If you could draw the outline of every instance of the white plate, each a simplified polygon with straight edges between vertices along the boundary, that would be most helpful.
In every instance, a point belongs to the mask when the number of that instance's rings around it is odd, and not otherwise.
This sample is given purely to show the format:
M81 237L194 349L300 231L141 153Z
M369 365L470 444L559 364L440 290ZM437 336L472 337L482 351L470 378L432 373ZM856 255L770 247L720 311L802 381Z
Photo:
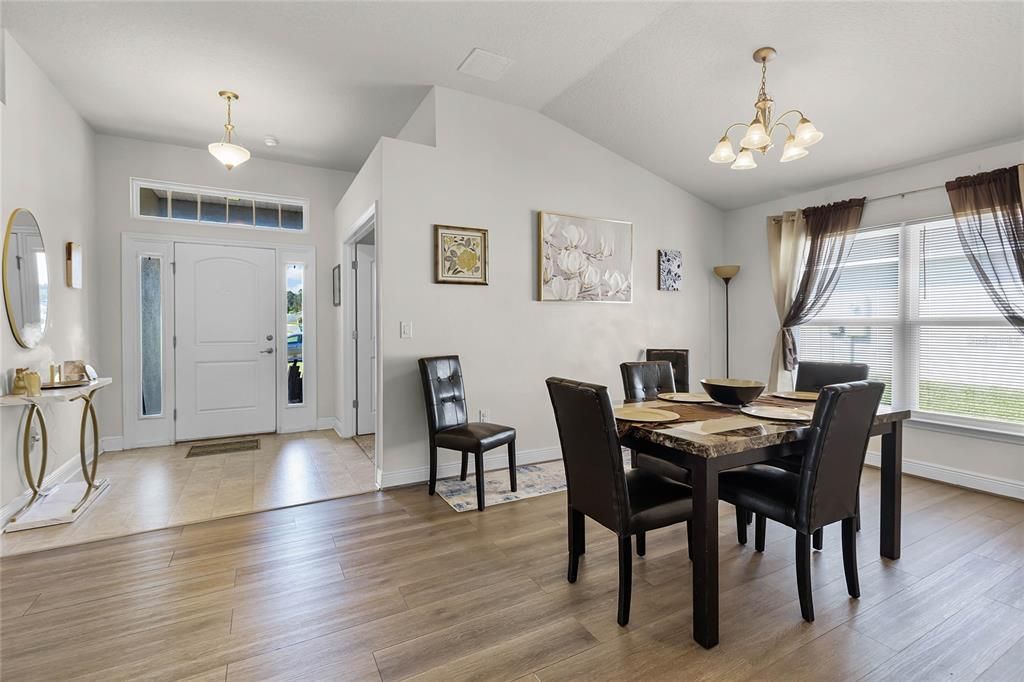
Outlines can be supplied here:
M679 416L672 412L654 408L632 407L625 406L614 409L615 418L628 421L652 423L669 422L679 420Z
M683 403L709 403L714 401L705 393L681 392L674 392L672 393L661 393L657 395L657 398L665 401Z
M792 400L812 402L816 401L819 395L818 392L808 391L781 391L770 394L776 397Z
M748 405L740 408L741 412L750 416L758 417L777 420L792 421L808 421L812 418L812 414L808 411L792 408L758 405Z

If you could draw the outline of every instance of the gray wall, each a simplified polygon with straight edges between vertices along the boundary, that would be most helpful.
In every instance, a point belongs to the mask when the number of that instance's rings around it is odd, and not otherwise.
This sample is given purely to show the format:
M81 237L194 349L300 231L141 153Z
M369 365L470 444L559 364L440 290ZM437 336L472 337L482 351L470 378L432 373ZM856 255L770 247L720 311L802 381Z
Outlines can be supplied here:
M4 374L4 392L8 391L14 367L30 367L44 374L49 363L78 358L97 366L99 362L98 279L98 251L94 215L94 175L95 135L87 125L10 35L4 40L7 100L2 109L0 162L2 189L0 208L4 226L15 208L29 208L38 220L46 249L49 286L48 328L42 343L32 350L22 349L15 341L6 321L1 324L0 367ZM0 410L0 505L7 504L28 488L23 474L17 440L24 409L6 406ZM50 407L44 411L50 437L49 472L78 457L80 403ZM64 246L70 240L83 245L83 289L67 289L64 279Z
M537 112L437 87L421 106L434 107L437 147L384 138L382 146L381 212L377 237L379 266L382 277L382 312L384 485L425 479L427 458L425 417L416 361L417 357L456 352L463 360L472 418L485 407L492 421L516 426L522 457L558 458L557 436L543 379L555 374L602 383L621 398L620 362L636 359L645 347L690 347L695 378L721 368L721 291L709 268L723 256L722 212ZM536 213L539 209L634 222L634 301L629 304L536 302ZM490 283L487 287L434 284L432 268L433 224L478 226L489 229ZM681 292L657 291L657 249L678 248L684 253L684 280ZM350 217L365 210L365 192L357 200L346 195L340 212ZM413 339L399 339L399 321L412 323ZM459 453L446 453L441 459L452 463ZM351 225L339 222L342 235Z

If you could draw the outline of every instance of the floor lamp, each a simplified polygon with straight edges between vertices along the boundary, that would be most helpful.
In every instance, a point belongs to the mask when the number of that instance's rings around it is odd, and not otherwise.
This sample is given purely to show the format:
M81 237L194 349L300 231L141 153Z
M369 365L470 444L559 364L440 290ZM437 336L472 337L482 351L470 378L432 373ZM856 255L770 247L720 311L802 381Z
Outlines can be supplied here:
M713 268L713 273L725 283L725 373L727 379L730 373L729 368L729 282L736 276L740 270L740 265L720 265Z

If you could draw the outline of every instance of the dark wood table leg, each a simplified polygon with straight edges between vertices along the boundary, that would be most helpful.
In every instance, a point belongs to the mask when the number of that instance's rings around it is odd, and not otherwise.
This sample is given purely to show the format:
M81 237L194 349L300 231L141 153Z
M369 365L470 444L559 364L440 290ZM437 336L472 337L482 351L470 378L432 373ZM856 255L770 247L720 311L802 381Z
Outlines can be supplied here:
M712 648L719 643L718 531L718 471L713 462L698 457L692 469L693 511L693 552L692 575L693 605L693 638L705 648Z
M882 435L881 454L880 555L892 559L899 559L901 552L901 486L903 421L896 421L891 424L891 430Z

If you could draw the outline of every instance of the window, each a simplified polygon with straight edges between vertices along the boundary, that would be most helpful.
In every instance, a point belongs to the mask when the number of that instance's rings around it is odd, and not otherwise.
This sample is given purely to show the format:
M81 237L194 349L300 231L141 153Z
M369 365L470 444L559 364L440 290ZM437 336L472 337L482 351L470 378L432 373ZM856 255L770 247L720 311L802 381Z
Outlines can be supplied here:
M980 420L1005 425L1024 425L1024 337L1001 316L978 281L960 245L954 219L943 218L859 230L831 300L815 318L798 330L800 358L810 360L867 362L871 377L887 383L883 402L912 408L926 417L971 423Z
M140 218L206 223L253 229L266 229L290 232L305 232L308 218L308 200L291 197L266 195L232 190L201 187L192 187L171 183L133 178L131 184L131 198L133 215Z
M163 341L162 324L161 258L145 256L140 259L139 282L141 374L140 375L140 409L142 417L160 416L162 412L162 382L163 370L162 345Z
M287 371L287 382L288 404L293 405L303 404L303 304L304 264L287 264L286 269L286 283Z

